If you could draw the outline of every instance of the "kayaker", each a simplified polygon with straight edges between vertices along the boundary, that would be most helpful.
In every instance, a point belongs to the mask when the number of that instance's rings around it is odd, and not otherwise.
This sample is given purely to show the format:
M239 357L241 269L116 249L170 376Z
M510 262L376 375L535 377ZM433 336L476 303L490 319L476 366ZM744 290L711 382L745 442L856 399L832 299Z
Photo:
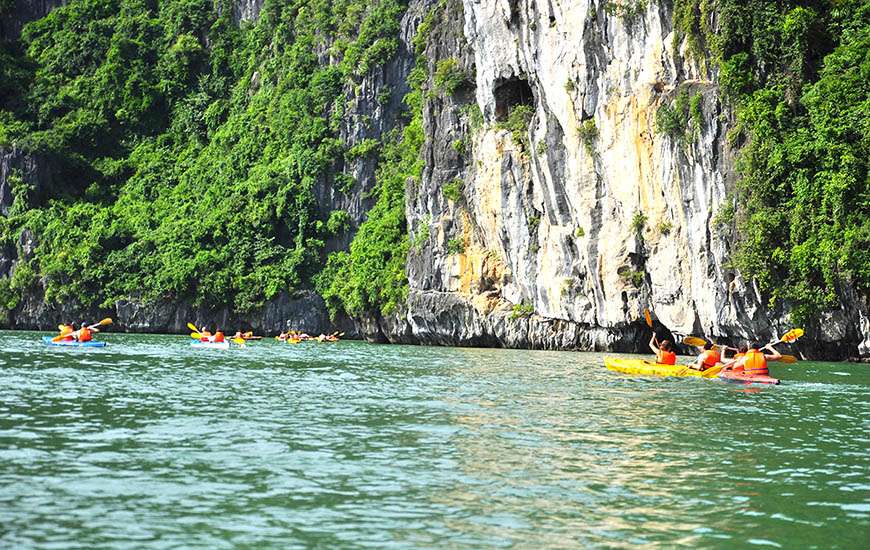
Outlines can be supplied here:
M676 365L676 355L673 349L673 344L668 340L663 340L656 348L656 336L654 333L649 343L650 348L656 356L656 362L659 364L672 365Z
M732 360L723 367L723 371L741 371L750 376L769 376L769 371L767 365L767 361L776 361L783 356L773 347L773 343L762 347L759 343L754 343L749 347L744 356ZM761 350L770 350L770 354L763 353Z
M723 362L726 358L727 352L730 351L737 352L729 359L733 360L738 359L744 356L748 348L748 345L742 345L737 348L727 346L723 347L722 358Z
M93 340L92 332L97 330L95 329L90 329L83 320L81 324L81 328L76 332L75 337L77 341L82 342L87 342Z
M706 342L703 347L703 351L698 357L695 363L691 368L701 371L714 367L721 359L720 353L716 349L712 342Z
M72 324L65 323L59 327L60 331L60 335L65 336L59 341L73 341L74 339L73 332L74 334L74 328Z
M279 341L286 341L289 335L288 334L288 333L282 331L276 338Z
M212 336L212 333L207 330L206 326L203 326L200 330L200 341L205 342L213 341L211 340Z

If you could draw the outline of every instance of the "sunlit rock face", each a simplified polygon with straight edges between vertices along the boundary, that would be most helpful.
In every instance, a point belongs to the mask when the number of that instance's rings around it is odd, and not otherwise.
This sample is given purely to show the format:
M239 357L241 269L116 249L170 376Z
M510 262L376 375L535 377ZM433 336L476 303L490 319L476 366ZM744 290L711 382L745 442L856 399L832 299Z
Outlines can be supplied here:
M413 246L409 258L410 297L406 310L382 324L387 340L555 348L645 349L642 309L651 308L661 331L740 340L763 340L787 330L787 311L769 311L754 286L730 266L730 227L715 223L735 182L734 155L725 137L733 116L720 103L716 77L673 50L671 2L625 3L626 9L580 0L533 1L459 0L447 3L446 14L430 35L426 54L432 61L455 58L471 81L451 93L432 93L424 108L426 168L421 183L408 186L407 211ZM830 357L870 352L867 307L856 297L818 328L812 353ZM701 115L700 128L680 140L655 130L656 111L683 92L694 98ZM532 114L526 131L512 133L503 128L514 110L526 106ZM467 113L476 106L483 114L483 125L476 129ZM443 190L462 180L461 197ZM628 8L646 3L641 11Z

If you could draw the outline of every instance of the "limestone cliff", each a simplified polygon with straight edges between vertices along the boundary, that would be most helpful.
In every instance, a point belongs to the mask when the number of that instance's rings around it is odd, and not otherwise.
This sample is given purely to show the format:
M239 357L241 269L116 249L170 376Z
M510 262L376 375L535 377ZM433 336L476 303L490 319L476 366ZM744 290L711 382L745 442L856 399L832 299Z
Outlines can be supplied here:
M725 138L732 118L720 105L717 79L672 50L670 2L617 3L561 0L557 2L483 0L447 3L443 23L463 18L462 32L435 31L426 52L432 61L455 57L471 80L472 98L465 89L432 98L425 106L426 168L421 186L408 189L407 215L416 243L409 260L410 295L406 310L380 325L388 340L552 348L643 349L642 309L650 307L662 328L680 334L704 334L714 338L766 339L787 329L787 310L768 311L757 289L729 265L731 230L713 223L734 182L734 155ZM810 329L814 342L803 344L813 355L835 357L870 352L870 319L865 301L847 291L840 309ZM703 124L694 140L676 141L653 131L656 110L683 90L700 93ZM512 110L525 105L533 110L528 130L513 134L500 126ZM482 110L483 126L471 127L469 104ZM445 191L456 178L462 181L461 196L451 198Z

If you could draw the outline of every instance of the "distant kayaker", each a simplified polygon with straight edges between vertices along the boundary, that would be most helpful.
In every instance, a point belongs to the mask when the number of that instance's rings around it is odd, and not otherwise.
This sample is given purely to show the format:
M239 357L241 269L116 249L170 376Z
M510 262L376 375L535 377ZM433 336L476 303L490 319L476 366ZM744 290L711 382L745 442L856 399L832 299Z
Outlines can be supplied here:
M656 362L660 364L671 365L676 365L676 355L673 349L673 344L668 340L664 340L658 344L656 348L656 336L654 333L649 343L650 348L656 356Z
M732 351L736 353L729 359L734 360L743 357L748 349L748 345L742 345L737 348L727 346L723 347L723 350L721 359L724 363L728 351Z
M96 328L92 329L87 326L84 321L80 324L81 328L75 333L75 337L77 341L82 342L87 342L93 339L92 333L98 330Z
M769 371L767 365L767 361L776 361L783 356L770 344L762 347L759 343L753 343L742 357L731 360L724 366L723 370L741 372L741 371L750 376L769 376ZM762 350L770 350L770 354L763 353Z
M695 364L690 367L692 368L701 371L714 367L721 359L720 353L716 350L715 345L711 342L706 342L703 347L703 350L696 360Z
M218 329L215 333L213 337L212 336L209 341L217 343L221 343L225 341L225 337L223 332Z
M62 324L59 328L60 330L60 335L64 337L60 341L74 341L74 328L72 324Z
M199 332L200 334L200 341L205 342L210 342L212 337L212 332L208 331L206 326L202 326Z

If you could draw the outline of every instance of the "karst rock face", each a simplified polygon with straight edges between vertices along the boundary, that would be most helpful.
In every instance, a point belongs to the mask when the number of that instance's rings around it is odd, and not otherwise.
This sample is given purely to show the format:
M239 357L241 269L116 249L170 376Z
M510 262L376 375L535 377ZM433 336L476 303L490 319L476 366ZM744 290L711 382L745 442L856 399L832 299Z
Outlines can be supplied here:
M732 201L737 151L726 138L735 116L721 101L717 74L705 60L695 60L673 38L672 1L604 2L585 0L412 0L402 19L401 44L395 59L365 77L355 92L353 113L341 131L347 143L382 135L404 122L402 97L408 90L407 78L414 64L413 38L426 15L436 11L423 53L430 67L423 110L423 177L407 183L405 201L411 248L405 265L410 287L406 302L389 316L373 312L342 326L371 340L410 343L520 347L551 349L644 350L650 332L643 321L643 309L650 308L660 334L693 334L731 341L768 339L789 329L787 303L772 310L753 282L732 268L733 225L716 216ZM812 357L870 356L870 315L866 298L846 287L840 294L841 306L809 327L801 351ZM183 304L144 307L124 302L115 313L139 330L178 330L191 307ZM695 98L701 124L692 134L678 139L656 130L656 112L684 92ZM362 161L352 171L361 184L355 195L339 196L325 188L319 192L325 209L346 208L358 226L370 206L376 165ZM284 327L300 304L285 295L256 315L265 331ZM18 315L20 327L52 326L60 313L33 300ZM35 179L52 177L33 157L7 149L0 156L3 166L21 165ZM41 14L59 2L15 1L36 14L4 19L4 30ZM234 19L248 22L257 18L262 0L247 0L234 5ZM439 63L462 77L453 86L436 82ZM303 310L325 310L319 297L306 295ZM324 315L314 314L311 329L328 329ZM329 244L332 250L347 248L349 238ZM376 100L384 90L391 91L388 103ZM5 258L6 272L14 268L15 257Z
M410 294L406 310L382 324L384 335L391 340L552 348L643 349L642 310L651 308L657 321L675 333L762 340L787 330L787 310L770 311L757 289L730 266L732 228L715 222L737 178L734 169L735 152L725 138L733 117L720 103L717 77L673 49L671 4L651 1L638 13L605 8L601 2L480 0L448 3L443 22L462 21L462 28L436 27L426 53L432 59L455 58L471 81L450 94L435 94L424 107L426 169L421 184L407 187L407 216L414 243L408 260ZM816 355L842 356L851 345L865 355L870 349L870 323L865 303L847 288L841 310L829 315L814 331ZM660 105L672 103L681 90L699 98L703 125L691 139L676 140L655 130L655 114ZM522 105L532 110L529 129L517 143L503 121ZM480 109L484 122L477 129L467 113L469 104ZM444 194L454 180L463 182L459 197Z

